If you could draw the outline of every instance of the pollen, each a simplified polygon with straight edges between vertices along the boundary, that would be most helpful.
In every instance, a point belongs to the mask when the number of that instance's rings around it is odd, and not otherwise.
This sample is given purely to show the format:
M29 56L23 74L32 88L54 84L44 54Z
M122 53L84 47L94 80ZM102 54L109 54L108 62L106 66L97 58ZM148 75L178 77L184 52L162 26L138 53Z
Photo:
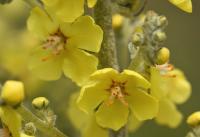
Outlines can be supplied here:
M52 34L47 38L42 47L45 50L50 50L50 54L47 56L43 58L42 57L42 61L46 61L52 57L56 55L60 55L62 52L63 51L65 50L65 46L67 42L67 38L59 29L56 33Z
M120 101L120 102L126 106L128 106L128 102L125 100L125 96L129 94L125 91L125 86L126 82L120 82L112 81L112 83L109 89L106 90L110 93L110 96L107 102L107 104L108 106L113 104L116 98L117 99Z

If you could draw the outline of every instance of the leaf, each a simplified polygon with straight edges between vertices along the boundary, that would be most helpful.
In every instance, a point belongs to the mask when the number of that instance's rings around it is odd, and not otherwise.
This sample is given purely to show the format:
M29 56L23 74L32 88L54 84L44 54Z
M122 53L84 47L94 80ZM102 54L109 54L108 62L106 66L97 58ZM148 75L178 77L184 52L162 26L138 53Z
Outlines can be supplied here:
M2 106L4 107L0 107L0 117L3 123L7 126L13 137L20 137L21 123L21 116L12 108L8 106Z

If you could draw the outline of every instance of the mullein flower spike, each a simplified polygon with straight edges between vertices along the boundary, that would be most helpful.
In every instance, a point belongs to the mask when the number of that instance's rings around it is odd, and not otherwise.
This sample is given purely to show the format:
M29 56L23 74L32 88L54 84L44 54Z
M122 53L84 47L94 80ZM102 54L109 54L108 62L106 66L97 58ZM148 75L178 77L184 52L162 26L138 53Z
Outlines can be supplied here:
M106 69L98 70L92 74L89 81L86 85L82 87L80 95L78 99L78 105L80 109L88 113L95 113L96 120L99 125L105 128L110 128L114 130L118 130L126 124L129 116L131 117L135 116L139 120L141 121L154 118L158 111L158 103L156 99L150 95L147 91L150 87L150 83L144 78L139 74L133 71L125 70L121 73L111 68L104 68ZM131 113L129 112L129 108L133 112Z

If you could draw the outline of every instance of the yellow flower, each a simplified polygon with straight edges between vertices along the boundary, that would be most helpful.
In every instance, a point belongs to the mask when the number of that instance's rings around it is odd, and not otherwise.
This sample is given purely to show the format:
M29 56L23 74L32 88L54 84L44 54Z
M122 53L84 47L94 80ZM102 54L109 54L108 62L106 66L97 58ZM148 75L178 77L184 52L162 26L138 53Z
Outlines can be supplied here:
M87 0L88 7L90 8L94 7L97 1L98 0Z
M73 21L84 13L84 0L42 0L42 1L44 4L45 8L47 11L52 17L57 19L58 20L66 22L73 22Z
M190 0L169 0L169 2L170 2L174 5L186 12L191 13L192 13L192 1Z
M191 93L191 88L190 84L186 79L184 75L181 71L177 69L170 71L161 70L155 67L151 67L151 94L159 100L159 110L158 114L156 118L156 121L160 124L166 125L172 128L173 128L177 127L180 123L182 119L182 114L177 110L176 105L177 104L181 104L185 102L189 97Z
M82 87L80 95L78 99L78 106L84 111L90 114L95 113L95 117L98 124L104 128L110 128L114 130L118 130L127 123L128 118L129 114L133 114L137 119L141 121L153 118L157 114L158 108L157 100L153 97L148 94L146 90L150 87L150 83L144 78L139 74L133 71L125 70L121 73L119 73L115 70L111 68L105 68L97 71L91 75L89 83ZM130 109L132 113L128 110Z
M35 75L42 79L47 80L57 80L61 75L63 70L65 75L69 77L79 85L83 84L89 75L95 71L97 66L98 62L97 58L93 55L86 52L87 51L93 52L97 52L100 50L100 46L103 38L103 33L100 27L96 25L91 17L87 16L82 16L77 19L72 23L68 23L60 22L56 20L51 20L48 15L46 15L40 8L36 8L32 10L31 15L28 20L28 26L29 30L33 32L40 38L42 42L42 46L39 47L32 55L30 63L30 68Z

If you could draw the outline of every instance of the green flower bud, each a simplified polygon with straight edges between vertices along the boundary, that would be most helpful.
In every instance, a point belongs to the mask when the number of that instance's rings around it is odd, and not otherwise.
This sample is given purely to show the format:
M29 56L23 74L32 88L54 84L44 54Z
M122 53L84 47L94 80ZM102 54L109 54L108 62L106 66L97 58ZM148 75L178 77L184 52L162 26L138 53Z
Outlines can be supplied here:
M34 124L31 122L26 124L25 123L24 132L24 133L30 136L34 136L36 132L36 128Z
M170 52L168 48L164 47L160 49L157 54L156 59L156 64L160 65L164 64L168 62L170 57Z
M190 115L187 119L187 124L193 127L195 127L199 125L200 125L200 111L196 112L195 112Z
M162 27L166 27L168 25L168 21L166 17L164 16L159 16L159 18L158 25Z
M47 108L49 104L49 100L47 98L43 97L39 97L35 98L32 102L32 106L36 109L40 109L38 110L45 109Z
M153 40L156 42L160 42L161 43L165 41L166 40L166 36L165 32L163 32L159 30L157 32L156 30L153 34Z
M132 41L134 45L138 46L143 44L144 42L144 35L141 33L135 33L132 38Z
M14 81L10 80L8 81L3 85L2 90L1 97L4 102L8 105L15 106L19 104L23 101L24 97L24 87L23 83L19 81Z

